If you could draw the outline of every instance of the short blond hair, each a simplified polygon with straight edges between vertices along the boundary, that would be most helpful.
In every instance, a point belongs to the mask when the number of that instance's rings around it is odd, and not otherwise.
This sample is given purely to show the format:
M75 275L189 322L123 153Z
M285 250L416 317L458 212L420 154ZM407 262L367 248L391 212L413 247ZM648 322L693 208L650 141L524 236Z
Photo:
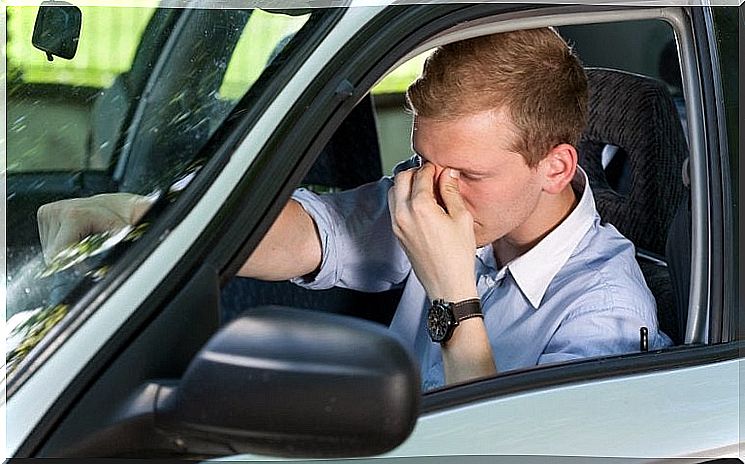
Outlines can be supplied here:
M505 110L518 131L518 136L510 149L523 155L528 165L533 167L555 146L562 143L577 145L587 117L587 78L581 63L566 42L551 27L494 34L456 42L438 48L426 60L422 74L408 89L406 94L407 104L415 116L446 121L488 110Z

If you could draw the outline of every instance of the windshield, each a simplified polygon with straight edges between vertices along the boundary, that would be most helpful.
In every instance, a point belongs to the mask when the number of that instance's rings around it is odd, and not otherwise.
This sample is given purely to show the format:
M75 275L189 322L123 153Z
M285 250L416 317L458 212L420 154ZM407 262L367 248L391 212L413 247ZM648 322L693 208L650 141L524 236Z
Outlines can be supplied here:
M7 240L6 310L7 370L11 374L34 349L38 349L86 292L103 279L131 243L147 235L148 226L164 213L210 158L210 139L234 109L248 107L260 92L248 92L260 83L287 77L280 72L283 60L295 53L293 45L319 27L328 10L273 10L129 8L103 7L81 7L82 25L74 58L68 60L56 57L49 61L46 54L31 44L38 7L7 7ZM92 233L52 254L41 247L39 207L61 200L124 192L141 196L151 208L142 220L103 232ZM42 232L51 225L42 223Z

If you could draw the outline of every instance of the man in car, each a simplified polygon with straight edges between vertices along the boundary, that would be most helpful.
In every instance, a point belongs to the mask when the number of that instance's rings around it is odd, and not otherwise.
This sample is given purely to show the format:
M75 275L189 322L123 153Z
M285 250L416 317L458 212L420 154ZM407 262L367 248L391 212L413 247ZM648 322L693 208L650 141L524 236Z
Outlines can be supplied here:
M318 195L302 189L297 191L238 274L268 280L290 280L309 288L345 287L370 292L406 285L390 327L420 360L424 389L485 377L501 371L587 357L639 351L641 331L646 330L650 349L671 345L670 339L657 328L655 302L635 261L634 246L611 225L601 223L585 173L578 167L576 145L587 115L587 83L583 69L565 42L550 28L487 35L439 47L428 59L421 76L406 92L413 118L412 143L416 156L396 169L396 176L341 193ZM39 227L47 249L59 249L59 244L116 222L134 223L148 204L140 197L115 194L59 203L39 210L40 224L55 224L49 217L72 210L87 211L75 236L54 226Z

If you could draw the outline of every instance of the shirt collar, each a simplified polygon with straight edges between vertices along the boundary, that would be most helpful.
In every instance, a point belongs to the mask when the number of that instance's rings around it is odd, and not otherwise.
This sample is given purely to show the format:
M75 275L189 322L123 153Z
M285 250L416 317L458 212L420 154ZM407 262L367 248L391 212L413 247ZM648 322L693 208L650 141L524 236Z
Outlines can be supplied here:
M506 266L516 282L518 286L534 308L538 309L550 283L569 258L591 226L597 214L593 197L586 174L579 165L571 184L576 193L582 192L579 202L572 212L552 231L530 250L510 262Z

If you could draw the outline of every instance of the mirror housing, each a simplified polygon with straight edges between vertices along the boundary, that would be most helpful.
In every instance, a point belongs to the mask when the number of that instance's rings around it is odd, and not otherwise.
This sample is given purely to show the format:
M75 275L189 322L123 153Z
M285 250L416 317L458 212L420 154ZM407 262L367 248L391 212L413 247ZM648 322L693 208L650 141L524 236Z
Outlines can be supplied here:
M82 14L79 8L66 2L53 0L41 2L37 15L32 36L32 45L45 52L49 61L53 60L52 56L57 56L68 60L74 58L78 44L82 21Z
M156 427L169 434L175 433L187 454L198 453L200 447L226 446L238 452L267 454L288 457L318 457L329 458L370 456L393 449L409 436L417 420L421 393L417 363L390 331L381 325L359 319L331 314L266 305L247 312L220 330L194 358L177 387L162 389L156 401Z

